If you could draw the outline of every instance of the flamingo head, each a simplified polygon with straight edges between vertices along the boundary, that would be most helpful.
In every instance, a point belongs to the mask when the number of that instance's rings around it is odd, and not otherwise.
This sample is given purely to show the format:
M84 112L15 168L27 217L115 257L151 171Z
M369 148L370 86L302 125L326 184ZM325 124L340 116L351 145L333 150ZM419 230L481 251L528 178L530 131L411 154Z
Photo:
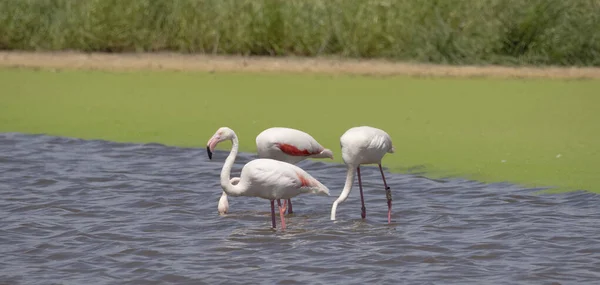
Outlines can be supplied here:
M333 152L329 149L325 149L321 152L321 156L322 155L325 157L332 159L334 159L334 157Z
M235 134L233 130L227 127L220 127L210 139L207 143L207 147L206 148L209 159L212 159L212 154L214 150L218 143L219 143L226 140L231 140L234 138Z
M228 213L229 207L227 196L225 192L223 192L222 195L219 200L218 205L218 211L219 215L224 215Z

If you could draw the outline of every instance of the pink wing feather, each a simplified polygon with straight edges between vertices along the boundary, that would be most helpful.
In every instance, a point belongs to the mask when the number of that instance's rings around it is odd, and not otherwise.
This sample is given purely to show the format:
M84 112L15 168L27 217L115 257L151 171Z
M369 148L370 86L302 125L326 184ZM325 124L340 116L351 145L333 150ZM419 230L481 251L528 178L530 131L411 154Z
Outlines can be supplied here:
M276 148L280 150L284 153L291 156L307 156L321 153L324 149L313 137L306 133L298 130L287 128L275 127L273 128L269 128L258 135L256 140L259 151L271 148Z

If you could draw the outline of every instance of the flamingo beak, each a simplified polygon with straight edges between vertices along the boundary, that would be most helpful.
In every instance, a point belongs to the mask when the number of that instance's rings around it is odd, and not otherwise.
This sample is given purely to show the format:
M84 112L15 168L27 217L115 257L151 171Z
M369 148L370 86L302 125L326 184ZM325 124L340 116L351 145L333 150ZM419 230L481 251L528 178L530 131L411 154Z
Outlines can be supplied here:
M218 138L213 136L208 142L206 148L209 159L212 159L212 155L215 148L219 141Z
M211 161L212 158L212 151L211 151L209 146L206 147L206 148L208 156Z

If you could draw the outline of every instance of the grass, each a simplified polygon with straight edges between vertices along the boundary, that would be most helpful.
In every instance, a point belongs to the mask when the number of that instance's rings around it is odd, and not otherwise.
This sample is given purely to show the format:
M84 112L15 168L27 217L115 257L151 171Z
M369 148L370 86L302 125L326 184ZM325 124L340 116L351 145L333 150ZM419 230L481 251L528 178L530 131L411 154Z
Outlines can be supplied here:
M600 0L396 0L127 0L0 0L0 50L71 50L104 52L165 51L213 54L275 55L280 56L293 55L312 56L335 55L354 58L381 58L443 64L561 65L600 66Z
M508 181L534 187L555 187L553 191L576 190L600 191L600 178L597 169L600 160L599 105L600 81L469 79L446 79L395 77L371 77L344 75L303 75L244 73L58 71L0 68L0 132L41 133L90 139L102 139L124 142L153 142L179 146L203 148L211 135L221 126L229 126L238 133L242 151L254 151L254 138L263 129L273 126L289 126L307 131L325 146L333 150L337 162L341 162L339 138L346 129L359 125L368 125L384 129L392 136L397 152L386 156L383 162L392 171L401 172L420 171L432 177L459 176L491 182Z

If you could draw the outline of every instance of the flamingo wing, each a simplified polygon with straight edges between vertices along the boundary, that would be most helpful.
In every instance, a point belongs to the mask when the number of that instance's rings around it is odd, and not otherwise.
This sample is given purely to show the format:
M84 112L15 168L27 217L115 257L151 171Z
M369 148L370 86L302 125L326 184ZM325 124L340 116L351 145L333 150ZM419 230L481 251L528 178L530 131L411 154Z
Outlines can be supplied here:
M298 186L297 178L289 175L289 170L275 160L267 159L269 160L254 160L248 163L244 168L244 170L249 170L243 174L248 174L252 184L265 188L289 188Z
M278 127L269 128L258 135L256 140L258 149L267 149L278 150L290 156L308 156L321 153L324 149L312 136L304 132L295 129Z
M348 130L340 139L341 145L353 145L358 149L372 149L372 150L376 149L383 150L387 152L394 152L394 149L391 138L385 131L378 129L366 126L359 127L355 127Z
M242 179L247 181L254 195L268 199L288 199L303 193L323 193L329 195L329 190L322 184L299 167L285 162L271 159L256 159L245 165L241 172Z
M368 148L379 149L385 150L387 152L394 152L394 149L392 144L391 137L386 133L379 133L375 134L369 139Z
M273 144L275 148L276 147L284 153L288 155L295 156L308 156L318 154L324 149L316 147L312 145L307 146L303 147L304 146L298 146L303 144L302 143L298 144L281 142Z

